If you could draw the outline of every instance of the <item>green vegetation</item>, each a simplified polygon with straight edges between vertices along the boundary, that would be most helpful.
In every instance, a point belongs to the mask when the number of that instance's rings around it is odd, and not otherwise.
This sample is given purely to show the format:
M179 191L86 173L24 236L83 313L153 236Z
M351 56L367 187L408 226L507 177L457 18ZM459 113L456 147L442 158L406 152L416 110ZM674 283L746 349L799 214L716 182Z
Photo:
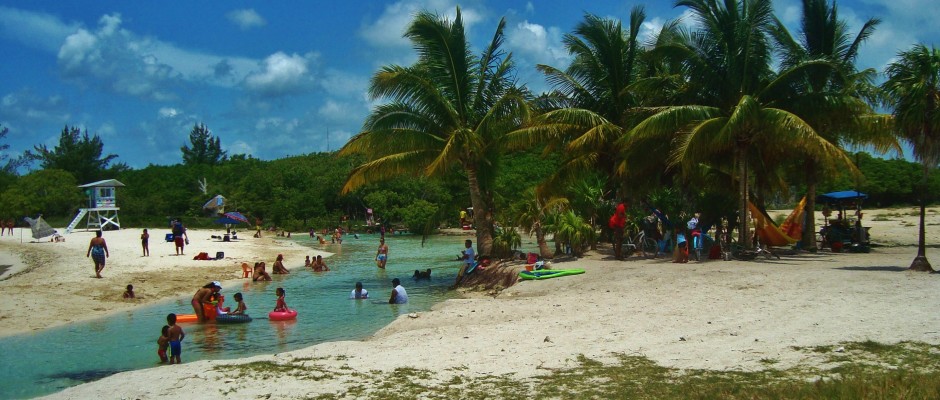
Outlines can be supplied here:
M607 219L617 201L627 201L633 223L648 213L647 204L659 208L677 222L699 210L703 225L717 225L723 219L742 236L747 230L746 202L787 207L806 193L811 211L815 192L856 188L870 195L869 205L883 206L936 203L940 194L937 135L939 79L940 52L920 45L902 53L886 72L889 80L881 88L873 85L876 71L856 68L856 55L881 22L868 18L855 32L839 15L834 1L803 0L800 32L790 33L776 17L770 0L680 0L675 3L699 23L691 31L675 20L667 23L648 41L640 39L646 16L642 6L633 8L627 21L587 14L562 41L572 63L565 66L538 65L551 90L536 94L520 83L511 52L506 47L502 20L481 52L470 48L459 7L452 19L426 12L417 13L405 32L416 53L414 65L383 65L371 78L368 96L378 101L359 132L339 152L299 155L269 161L223 151L220 137L200 123L192 127L189 144L181 148L181 164L132 169L123 164L110 165L116 155L103 155L101 139L71 126L62 130L59 145L50 150L42 144L18 158L0 154L0 218L15 218L42 212L51 222L66 223L83 201L75 185L112 177L128 185L117 192L124 225L161 226L171 217L182 217L189 226L212 226L214 217L203 212L201 205L218 193L228 198L228 208L293 232L342 225L359 230L368 208L380 222L424 234L455 223L458 212L472 205L479 254L506 254L520 242L509 226L535 236L543 258L554 252L544 238L555 237L554 254L570 247L577 256L608 237ZM900 159L884 159L848 150L866 148L883 155L899 149L907 142L920 165ZM38 161L41 169L19 177L13 172L23 159ZM816 230L810 224L805 231L811 244ZM893 114L878 114L875 106L886 106ZM924 258L920 269L931 269Z
M782 369L775 368L781 361L767 358L758 360L766 369L747 371L682 370L660 366L645 357L629 355L615 355L616 362L604 363L582 356L578 358L576 367L549 370L545 373L524 379L509 375L498 376L473 374L465 367L436 372L422 369L398 368L390 372L374 371L364 374L345 368L328 372L314 359L295 359L282 363L268 362L218 366L213 369L233 378L248 375L260 380L281 376L304 380L336 379L344 383L343 391L311 397L318 399L408 399L419 398L442 399L580 399L603 398L658 399L837 399L936 398L940 393L940 346L916 342L889 344L868 341L793 349L805 353L800 364ZM239 391L235 385L228 393L235 394Z

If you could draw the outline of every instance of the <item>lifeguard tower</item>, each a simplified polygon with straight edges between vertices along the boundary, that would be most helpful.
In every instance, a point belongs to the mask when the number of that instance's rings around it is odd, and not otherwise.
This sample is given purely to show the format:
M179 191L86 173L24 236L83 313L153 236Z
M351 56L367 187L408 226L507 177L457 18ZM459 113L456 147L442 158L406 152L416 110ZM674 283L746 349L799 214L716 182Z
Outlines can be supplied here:
M79 209L78 213L65 230L68 234L80 224L84 217L86 221L86 230L93 229L104 229L108 226L112 226L120 230L120 223L118 217L119 208L116 202L116 187L125 187L124 184L114 179L109 179L78 186L79 188L83 188L89 199L88 207Z

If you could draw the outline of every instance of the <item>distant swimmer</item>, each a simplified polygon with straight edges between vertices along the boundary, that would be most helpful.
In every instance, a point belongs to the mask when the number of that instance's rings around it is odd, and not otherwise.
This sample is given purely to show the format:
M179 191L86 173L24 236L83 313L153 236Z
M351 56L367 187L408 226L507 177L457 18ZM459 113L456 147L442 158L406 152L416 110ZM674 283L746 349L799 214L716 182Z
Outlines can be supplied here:
M414 273L413 278L416 280L426 279L430 279L431 277L431 270L430 268L425 271L415 270Z

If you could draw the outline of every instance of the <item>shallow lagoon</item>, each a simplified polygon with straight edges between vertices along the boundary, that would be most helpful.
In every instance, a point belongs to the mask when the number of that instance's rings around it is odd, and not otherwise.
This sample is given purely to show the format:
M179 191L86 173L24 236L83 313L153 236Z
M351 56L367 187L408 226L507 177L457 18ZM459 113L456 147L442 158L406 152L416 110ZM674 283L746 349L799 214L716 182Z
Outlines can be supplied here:
M435 304L454 295L446 289L453 283L459 263L454 261L467 237L443 236L429 237L422 247L422 237L407 235L387 236L390 263L385 271L375 268L374 259L379 235L360 235L359 240L347 235L342 245L318 245L305 236L292 239L299 243L335 254L326 260L332 272L314 273L300 268L285 276L273 275L274 281L265 283L245 281L234 287L225 287L226 305L232 305L234 292L242 292L254 322L238 325L182 324L186 337L183 343L183 363L206 359L229 359L294 350L327 341L364 339L402 314L428 310ZM34 333L0 339L0 398L26 398L52 393L81 383L95 380L123 371L157 366L156 341L168 313L191 314L190 295L185 297L123 312L104 318ZM277 287L285 287L287 305L299 311L297 321L267 321L267 312L273 309L276 298L274 292ZM409 295L409 305L386 305L391 290L390 279L400 278ZM348 296L356 281L362 281L371 298L364 301L349 300ZM414 269L433 269L431 281L414 282L411 278ZM302 264L304 260L286 260L289 267Z

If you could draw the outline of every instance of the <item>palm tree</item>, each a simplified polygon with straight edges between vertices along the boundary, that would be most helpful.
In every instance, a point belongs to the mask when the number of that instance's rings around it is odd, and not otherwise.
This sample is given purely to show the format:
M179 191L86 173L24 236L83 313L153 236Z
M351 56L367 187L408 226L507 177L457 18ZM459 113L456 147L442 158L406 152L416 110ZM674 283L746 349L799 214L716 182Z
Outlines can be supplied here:
M686 75L688 95L695 103L689 105L667 106L654 109L655 113L636 126L623 140L629 143L652 139L673 141L674 149L670 157L671 163L682 166L685 172L693 171L701 164L720 165L731 159L733 175L738 186L739 242L746 245L748 228L747 208L749 188L750 165L762 167L764 173L775 166L770 160L779 160L784 152L803 152L819 159L839 159L851 167L851 161L834 146L816 133L811 126L796 114L770 105L769 98L782 86L789 85L797 69L791 69L775 75L771 68L771 48L768 35L773 19L771 0L725 0L722 4L715 0L681 0L675 5L689 7L700 27L698 31L675 34L672 40L660 44L653 52L681 63ZM817 63L794 68L820 68Z
M783 68L793 68L805 63L818 60L830 63L834 68L805 69L801 80L775 102L781 107L801 115L827 141L841 147L861 144L874 145L877 150L885 152L890 148L898 149L897 142L885 129L872 129L867 125L881 123L864 99L872 90L871 80L876 72L872 69L858 71L855 65L860 45L872 35L880 20L872 18L865 22L854 37L850 35L845 21L839 19L837 5L826 0L802 0L801 35L795 39L781 22L775 19L771 34L780 47ZM816 186L819 180L820 168L825 166L826 161L812 158L801 158L798 163L807 185L806 202L807 217L802 241L808 250L816 252L814 212L815 208ZM876 135L863 135L872 132Z
M642 6L636 6L631 13L627 32L619 21L588 14L575 28L573 34L566 34L563 41L573 61L565 71L546 65L537 65L555 91L541 100L546 109L537 122L526 128L513 133L513 147L527 148L536 144L548 144L553 147L563 147L565 156L561 167L545 186L549 188L562 188L572 181L579 180L586 171L597 171L605 177L604 192L613 195L619 184L614 177L620 153L614 145L629 123L628 111L636 105L636 100L629 88L637 79L641 46L638 35L646 17Z
M554 227L556 246L564 244L570 247L573 254L577 257L583 256L584 252L588 247L596 238L596 233L593 227L573 211L569 210L559 213L555 218Z
M925 213L927 193L927 183L929 168L935 168L940 162L940 52L934 47L928 48L920 43L907 51L899 53L896 60L889 65L886 70L887 79L882 86L887 97L886 105L892 108L896 130L912 145L914 157L923 164L923 180L921 190L920 218L918 252L910 267L913 271L934 271L926 256L925 233Z
M504 136L528 119L527 96L524 89L515 86L512 56L501 51L505 20L501 20L489 45L478 57L472 55L465 34L461 12L458 8L453 22L427 12L418 13L405 33L418 53L418 61L410 67L391 65L382 67L371 79L370 95L373 99L388 98L391 102L376 107L364 123L363 131L355 136L341 149L340 154L363 153L368 160L352 170L342 191L346 193L367 183L408 174L440 177L457 168L466 176L476 230L479 254L486 255L492 252L494 232L494 211L493 182L504 147Z
M514 223L520 227L528 234L535 235L541 258L546 259L551 259L553 254L547 243L546 236L549 232L549 227L550 223L548 215L553 210L563 208L567 208L569 204L567 198L560 198L544 199L533 186L524 191L521 201L513 206Z

